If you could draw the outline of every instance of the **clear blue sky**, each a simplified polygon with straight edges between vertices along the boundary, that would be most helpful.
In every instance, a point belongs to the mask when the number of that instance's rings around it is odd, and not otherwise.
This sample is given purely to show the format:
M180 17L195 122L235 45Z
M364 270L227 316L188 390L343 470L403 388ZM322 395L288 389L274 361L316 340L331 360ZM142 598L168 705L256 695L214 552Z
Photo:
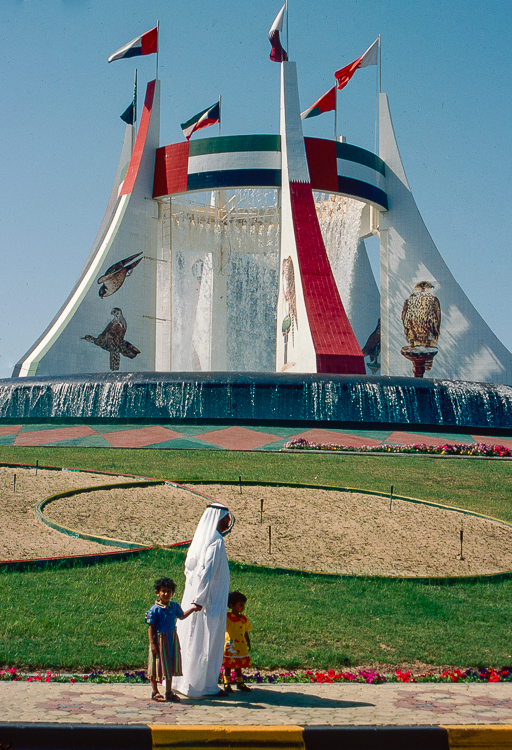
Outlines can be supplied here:
M268 31L282 0L209 0L1 0L0 5L1 63L2 71L0 220L2 271L0 278L0 377L9 377L14 365L45 328L67 296L88 255L106 207L120 152L124 127L119 117L131 100L134 67L138 68L140 101L155 72L155 55L107 64L108 55L161 20L159 75L162 82L161 145L183 140L179 124L222 96L222 134L279 132L279 65L269 61ZM507 228L511 210L510 174L512 170L510 95L512 4L509 0L422 0L289 0L290 59L297 61L301 106L307 108L334 83L333 72L360 56L378 35L382 34L382 90L388 94L397 138L409 183L431 235L459 284L502 342L512 351L511 257ZM375 114L376 67L359 70L338 99L338 130L352 143L373 150ZM333 114L327 114L304 123L305 135L333 137ZM219 129L213 127L199 135L215 135ZM376 242L369 247L375 263Z

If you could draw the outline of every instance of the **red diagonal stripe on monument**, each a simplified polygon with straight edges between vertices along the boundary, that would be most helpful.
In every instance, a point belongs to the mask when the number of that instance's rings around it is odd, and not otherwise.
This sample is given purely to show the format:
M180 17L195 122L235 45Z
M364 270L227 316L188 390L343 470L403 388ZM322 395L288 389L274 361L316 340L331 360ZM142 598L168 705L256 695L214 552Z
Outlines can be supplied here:
M317 372L322 373L365 374L365 366L363 356L347 317L334 279L319 226L310 183L290 182L291 205L295 234L297 252L306 309L317 360Z
M132 192L135 184L143 154L150 122L154 98L156 80L147 83L146 94L141 118L136 140L124 182L121 190L120 195L128 194Z

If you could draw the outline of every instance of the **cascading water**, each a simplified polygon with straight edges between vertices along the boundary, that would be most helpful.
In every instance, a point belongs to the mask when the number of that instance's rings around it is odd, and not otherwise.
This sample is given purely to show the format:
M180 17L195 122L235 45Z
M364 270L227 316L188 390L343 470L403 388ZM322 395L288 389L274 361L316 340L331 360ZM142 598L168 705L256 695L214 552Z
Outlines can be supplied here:
M0 419L17 420L71 419L194 420L240 423L246 421L282 423L351 424L407 426L454 428L507 429L512 428L512 386L405 378L378 377L370 379L364 376L233 373L110 373L94 376L71 376L65 380L49 377L0 380Z
M168 291L169 280L160 273L164 287L158 290L157 308L162 318L170 321L169 352L167 356L172 371L208 372L212 370L238 372L256 370L275 371L276 306L278 289L279 215L277 190L212 191L173 198L164 214L161 257L172 267L172 290Z
M318 218L327 253L335 281L349 319L353 314L353 308L358 300L354 298L354 280L360 230L361 217L364 206L362 202L342 196L317 193L315 197Z

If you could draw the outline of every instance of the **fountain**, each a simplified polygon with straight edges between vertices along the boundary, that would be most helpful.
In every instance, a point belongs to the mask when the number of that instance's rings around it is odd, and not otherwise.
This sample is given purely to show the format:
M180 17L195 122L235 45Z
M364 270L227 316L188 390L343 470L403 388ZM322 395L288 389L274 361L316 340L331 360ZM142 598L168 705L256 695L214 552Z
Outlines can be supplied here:
M512 357L481 319L451 275L424 226L407 183L394 137L386 96L381 94L380 150L386 160L348 143L302 137L295 63L281 63L281 134L202 138L159 148L159 81L150 81L134 148L134 125L126 125L125 141L109 205L93 249L79 279L56 317L15 368L14 377L0 382L0 419L6 423L101 420L349 427L495 432L512 429ZM437 347L405 347L400 315L404 301L418 285L436 289L436 302L444 313ZM381 289L379 294L364 246L364 238L375 234L381 240ZM409 376L404 356L413 362L416 379ZM431 368L434 378L422 377Z
M287 373L266 374L256 373L154 373L113 373L94 375L75 375L64 378L36 377L0 380L0 419L4 422L39 422L124 420L134 424L138 421L241 424L307 425L380 429L389 426L402 429L441 430L509 430L512 423L512 386L424 379Z

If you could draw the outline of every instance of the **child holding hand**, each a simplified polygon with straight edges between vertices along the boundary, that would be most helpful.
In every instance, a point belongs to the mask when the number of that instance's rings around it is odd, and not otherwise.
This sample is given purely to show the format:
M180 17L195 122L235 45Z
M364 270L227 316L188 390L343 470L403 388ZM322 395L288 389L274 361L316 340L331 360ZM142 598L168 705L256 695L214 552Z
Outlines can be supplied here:
M182 675L180 646L176 631L176 619L185 619L192 613L200 610L200 606L194 606L184 612L179 604L171 599L175 592L176 586L172 579L164 577L155 581L155 589L158 601L147 611L145 620L149 627L148 631L149 641L148 674L152 687L152 700L159 702L168 701L179 703L180 699L172 690L172 677ZM158 683L166 679L166 691L165 700L158 690Z
M243 613L248 598L239 591L229 592L228 601L228 606L231 611L227 615L224 657L222 664L224 668L224 690L228 693L232 692L231 681L231 671L234 667L237 689L246 692L252 691L244 682L242 669L251 666L249 653L251 645L248 632L252 627L247 617Z

